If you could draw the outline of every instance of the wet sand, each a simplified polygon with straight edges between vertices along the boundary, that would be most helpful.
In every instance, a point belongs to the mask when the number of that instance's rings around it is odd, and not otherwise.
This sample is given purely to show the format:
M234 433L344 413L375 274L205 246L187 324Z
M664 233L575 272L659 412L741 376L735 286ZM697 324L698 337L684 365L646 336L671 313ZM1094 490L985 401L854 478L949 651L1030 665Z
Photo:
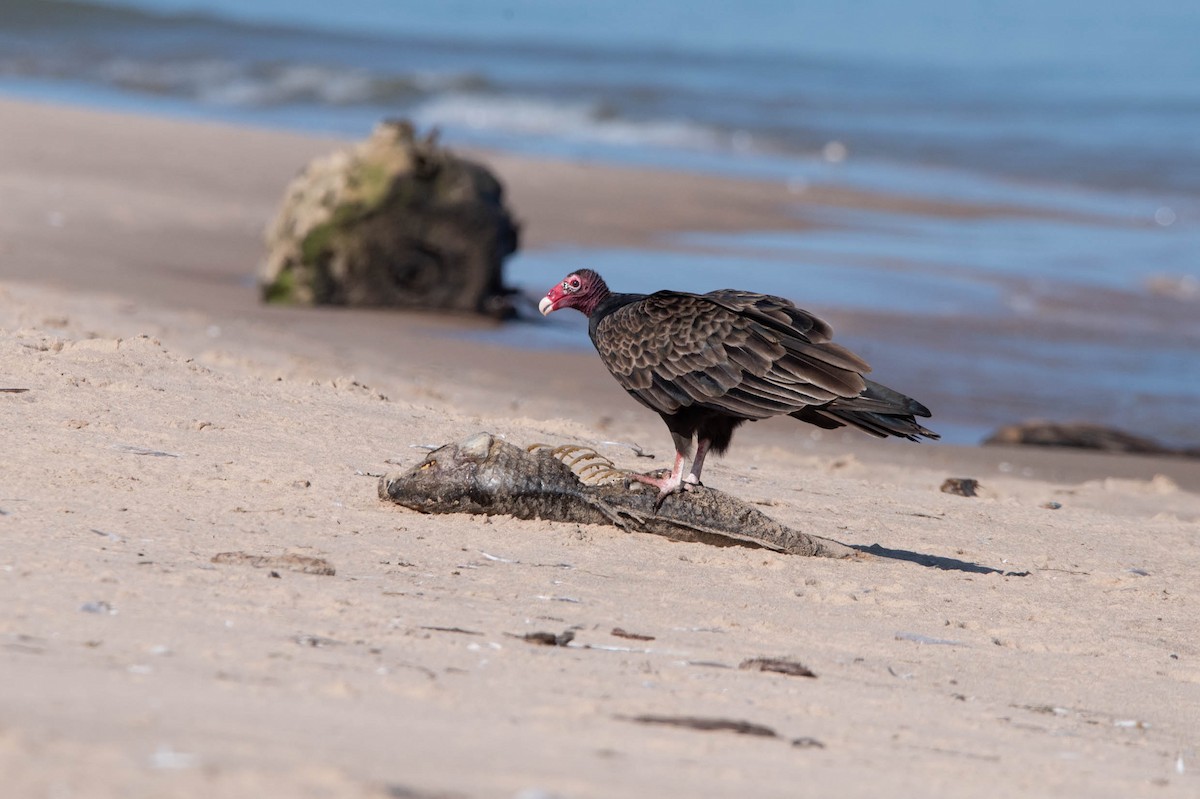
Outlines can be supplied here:
M517 351L455 338L455 331L488 323L424 315L262 308L248 280L261 253L261 231L293 172L338 141L0 101L0 387L29 389L0 395L8 437L0 486L0 644L0 769L13 796L643 796L812 795L1193 796L1200 784L1200 595L1194 578L1200 553L1200 467L1183 460L884 443L769 422L748 427L705 477L793 527L878 551L866 562L811 560L754 550L721 549L575 524L415 514L378 501L375 475L421 460L416 445L445 443L485 429L518 442L587 443L630 469L659 464L670 455L662 422L627 399L595 359L583 353ZM525 223L525 245L647 243L666 232L800 226L785 186L550 162L487 153ZM213 557L225 552L322 558L337 569L332 577ZM699 717L767 726L775 737L638 722L640 717ZM737 668L756 656L801 660L816 679ZM984 489L974 500L940 492L946 477L977 477ZM570 630L570 647L540 647L513 636ZM906 200L841 194L823 200L847 205ZM636 442L659 457L651 463L608 441Z

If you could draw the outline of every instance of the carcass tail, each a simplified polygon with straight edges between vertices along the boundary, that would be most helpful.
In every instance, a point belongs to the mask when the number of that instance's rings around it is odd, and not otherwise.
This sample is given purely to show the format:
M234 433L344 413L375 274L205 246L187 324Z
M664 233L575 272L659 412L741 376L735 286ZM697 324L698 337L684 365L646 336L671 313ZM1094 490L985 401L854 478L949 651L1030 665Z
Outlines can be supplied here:
M930 417L930 411L918 401L868 379L865 391L856 397L839 399L822 406L810 406L790 414L794 418L828 429L849 425L875 436L883 438L894 436L916 441L924 438L937 440L940 436L917 422L915 417Z

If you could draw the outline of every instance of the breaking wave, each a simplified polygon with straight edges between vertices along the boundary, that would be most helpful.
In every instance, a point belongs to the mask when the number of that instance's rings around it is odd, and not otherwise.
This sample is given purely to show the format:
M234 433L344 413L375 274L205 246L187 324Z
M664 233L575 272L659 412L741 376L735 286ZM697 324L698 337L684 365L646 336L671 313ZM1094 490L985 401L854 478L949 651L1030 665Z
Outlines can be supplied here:
M365 69L344 66L285 62L248 63L216 57L153 59L121 55L80 57L29 53L17 55L0 55L0 78L47 78L99 85L136 94L180 98L221 106L247 108L299 104L326 106L392 106L410 104L438 91L487 89L487 78L477 74L421 72L403 75L377 74Z
M528 136L550 137L579 142L618 146L645 146L682 148L705 151L716 150L728 145L728 136L713 128L685 121L667 120L634 120L622 117L615 109L603 103L559 102L515 95L488 95L476 93L450 92L430 98L413 109L411 115L419 125Z

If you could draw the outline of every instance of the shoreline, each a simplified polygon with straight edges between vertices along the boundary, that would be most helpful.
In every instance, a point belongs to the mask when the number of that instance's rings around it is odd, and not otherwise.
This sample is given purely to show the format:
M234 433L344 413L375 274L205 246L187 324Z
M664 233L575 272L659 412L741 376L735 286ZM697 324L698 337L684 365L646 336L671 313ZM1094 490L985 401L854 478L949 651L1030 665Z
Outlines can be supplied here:
M379 361L389 353L380 340L438 333L445 357L467 369L487 370L495 360L491 349L478 345L489 325L463 317L444 319L435 315L265 307L250 284L263 254L262 230L275 212L289 178L315 156L345 145L344 141L210 123L194 123L0 99L0 113L7 135L0 171L11 190L10 211L0 223L5 250L5 278L72 290L111 292L132 301L198 311L220 319L254 320L333 343L344 352ZM856 192L838 187L811 186L799 197L781 183L538 159L502 153L465 152L487 164L504 182L511 206L522 223L523 252L547 252L563 246L682 249L671 237L684 232L811 231L822 208L874 208L957 220L1036 211L1005 206L975 206ZM915 371L928 392L919 398L939 416L966 410L973 397L954 392L950 384L929 394L929 373L950 344L942 320L861 308L815 310L836 328L843 342L893 347L881 355L860 351L877 367L878 378L903 390L905 368ZM621 402L583 353L530 351L490 341L521 376L533 375L544 358L552 358L555 370L587 375L584 391ZM986 431L1033 416L1000 382L990 389L991 422L950 415L949 428ZM954 319L955 324L978 344L1029 325L1027 320ZM559 381L558 388L582 396L571 379ZM477 331L470 341L444 334L459 330ZM1064 335L1044 323L1038 337ZM902 330L909 352L892 346Z
M260 302L252 284L264 251L263 229L275 213L288 180L314 157L346 145L347 141L213 123L200 123L0 99L0 118L7 136L0 172L10 188L9 213L0 220L5 279L75 291L110 292L130 302L207 314L218 320L251 320L314 342L327 342L344 358L383 365L392 354L386 340L437 336L438 347L405 355L426 369L446 360L479 375L492 371L498 354L522 386L548 371L569 376L550 385L584 409L587 397L602 397L602 405L619 408L625 399L586 348L522 348L487 320L433 313L266 306ZM508 153L465 151L498 174L522 228L522 251L533 256L566 248L621 248L679 252L679 260L705 250L672 239L690 231L811 233L823 209L873 209L962 220L1039 212L1010 206L960 204L858 192L834 186L812 186L800 198L778 182L529 158ZM1095 288L1080 298L1043 298L1059 306L1048 317L945 317L882 307L811 308L834 325L838 338L876 366L875 378L913 394L934 411L956 445L973 446L1001 426L1044 417L1066 422L1089 419L1150 436L1174 447L1198 446L1177 423L1178 435L1156 435L1134 420L1116 419L1103 398L1086 391L1072 399L1092 398L1073 418L1049 417L1050 402L1027 406L1022 387L1009 384L1021 360L1008 352L995 376L983 365L957 379L936 374L963 368L964 349L994 358L988 342L1005 339L1028 350L1046 341L1064 342L1065 350L1036 355L1048 370L1056 358L1074 356L1074 348L1113 339L1101 326L1107 318L1120 325L1128 312L1129 333L1151 346L1154 333L1137 329L1154 316L1178 330L1192 329L1187 302L1152 307L1153 298L1118 297ZM1090 303L1104 312L1094 325L1059 325L1054 317L1072 318ZM1165 395L1153 412L1175 415L1182 400ZM1178 333L1171 346L1183 347L1191 334Z

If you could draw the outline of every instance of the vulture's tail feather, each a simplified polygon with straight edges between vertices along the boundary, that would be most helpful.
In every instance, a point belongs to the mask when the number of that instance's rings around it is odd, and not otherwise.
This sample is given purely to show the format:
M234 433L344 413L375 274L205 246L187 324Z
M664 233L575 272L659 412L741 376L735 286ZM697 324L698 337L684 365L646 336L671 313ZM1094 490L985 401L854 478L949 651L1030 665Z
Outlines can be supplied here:
M937 440L940 436L917 422L915 417L930 417L930 411L920 403L913 399L868 379L866 389L856 397L838 399L825 405L808 407L790 414L794 418L828 429L850 425L870 434L882 438L895 436L914 441L924 438Z

